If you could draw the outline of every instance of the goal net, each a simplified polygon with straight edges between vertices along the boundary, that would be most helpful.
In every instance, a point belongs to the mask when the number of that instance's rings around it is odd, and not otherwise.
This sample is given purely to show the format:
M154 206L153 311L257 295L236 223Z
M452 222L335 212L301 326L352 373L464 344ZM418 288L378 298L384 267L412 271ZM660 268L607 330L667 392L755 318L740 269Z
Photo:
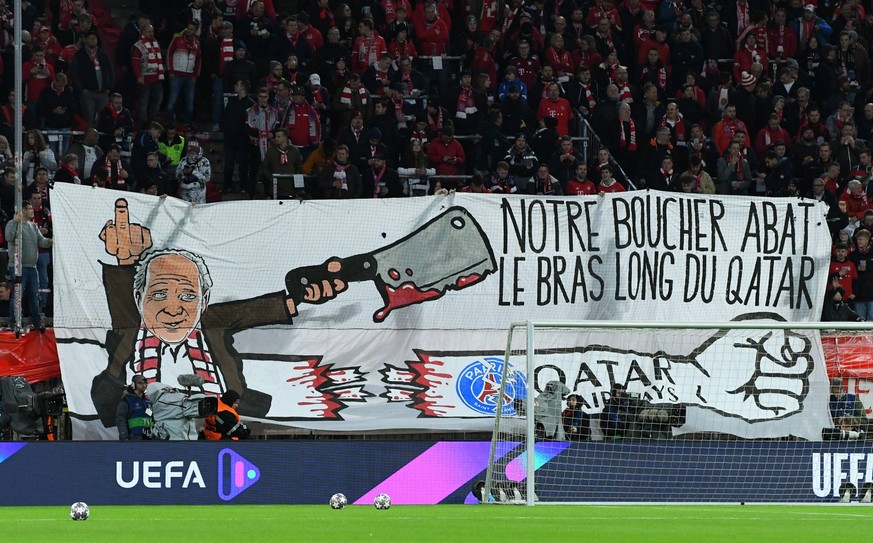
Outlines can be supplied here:
M839 339L873 334L871 327L857 323L787 323L755 314L755 319L725 323L517 323L509 329L487 473L475 488L474 495L485 503L674 502L800 502L869 500L873 483L873 455L866 437L866 414L856 395L847 394L841 379L829 377L825 349Z

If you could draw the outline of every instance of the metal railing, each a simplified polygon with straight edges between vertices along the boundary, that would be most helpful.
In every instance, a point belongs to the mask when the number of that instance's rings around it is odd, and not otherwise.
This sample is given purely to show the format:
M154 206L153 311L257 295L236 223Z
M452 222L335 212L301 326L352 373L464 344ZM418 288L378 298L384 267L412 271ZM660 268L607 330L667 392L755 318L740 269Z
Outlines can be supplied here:
M597 153L601 146L605 147L600 138L586 118L578 117L580 137L572 139L582 141L582 153L587 163L591 164L595 162ZM619 175L614 177L626 179L628 184L628 188L635 191L637 188L633 181L627 174L618 162L615 160L613 166L617 167ZM613 157L611 151L609 156Z
M78 134L84 134L84 132L78 131L56 130L41 130L42 133L49 147L55 155L57 163L60 164L63 155L69 146L70 140Z
M306 182L318 179L319 175L309 174L272 174L271 179L272 183L271 194L273 200L279 200L279 184L281 179L292 179L294 190L306 191L307 187ZM429 188L432 181L455 181L462 183L471 179L473 175L429 175L407 174L399 174L400 179L407 182L407 192L405 196L411 197L415 196L408 181L425 179L428 183Z
M453 65L457 62L460 69L460 62L467 58L463 56L452 56L448 55L434 56L425 56L419 55L414 58L414 61L420 66L427 61L432 68L434 65L434 61L438 58L440 63L445 63L447 61ZM443 64L441 68L433 68L436 69L446 69L446 66Z
M61 144L66 140L84 136L85 131L77 130L47 129L39 129L52 150L59 149L55 154L58 161L60 161L64 152L68 149L61 148ZM133 132L129 132L124 138L116 138L116 142L122 146L121 156L130 158L130 152L132 145ZM107 134L98 131L98 136L106 136ZM27 131L22 132L22 138L26 138Z
M279 200L279 182L283 179L291 179L295 190L306 191L306 179L312 180L318 177L314 175L298 174L282 174L274 173L272 176L272 200Z

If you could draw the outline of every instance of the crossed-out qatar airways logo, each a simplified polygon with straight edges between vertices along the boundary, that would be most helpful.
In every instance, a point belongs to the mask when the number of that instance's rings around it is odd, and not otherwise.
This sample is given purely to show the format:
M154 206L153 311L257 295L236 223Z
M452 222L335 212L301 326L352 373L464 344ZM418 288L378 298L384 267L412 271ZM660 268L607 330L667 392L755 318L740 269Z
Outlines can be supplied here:
M548 381L558 380L578 396L582 410L591 414L600 413L613 385L619 383L651 404L682 405L708 411L723 418L711 418L712 431L721 431L731 418L750 424L768 423L800 415L813 424L829 424L827 410L808 400L814 385L825 383L826 377L820 349L813 349L815 334L776 327L768 328L768 321L784 321L780 315L768 313L751 313L735 317L735 321L761 321L760 326L704 330L667 339L653 332L617 335L594 331L583 332L565 346L536 352L536 367L532 375L526 375L517 368L508 367L503 414L511 416L517 400L525 398L526 380L534 379L534 390L541 391ZM380 372L387 391L380 395L393 403L402 403L419 412L419 417L487 417L495 414L504 362L500 352L432 351L414 348L415 358L397 366L387 364Z
M122 461L116 461L116 482L119 487L126 489L133 489L139 486L150 489L191 488L207 489L207 484L197 460L188 461L176 460L166 461L142 461L134 460L129 467ZM250 461L229 448L224 448L217 455L217 490L219 498L226 502L232 500L259 480L260 476L260 469Z

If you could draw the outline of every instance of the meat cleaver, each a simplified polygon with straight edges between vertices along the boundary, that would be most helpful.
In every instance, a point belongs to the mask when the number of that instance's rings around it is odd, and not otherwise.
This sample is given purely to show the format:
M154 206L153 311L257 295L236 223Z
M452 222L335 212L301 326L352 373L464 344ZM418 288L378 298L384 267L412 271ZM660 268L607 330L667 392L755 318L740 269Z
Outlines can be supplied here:
M332 258L328 262L339 260L342 268L336 273L327 272L325 264L298 268L289 272L285 278L288 295L296 302L305 302L306 288L311 284L318 284L323 280L341 279L346 282L373 281L382 297L385 306L374 313L373 322L383 322L393 310L442 297L448 290L459 290L477 283L496 270L496 261L491 247L480 225L463 207L452 207L404 237L375 251L340 259Z

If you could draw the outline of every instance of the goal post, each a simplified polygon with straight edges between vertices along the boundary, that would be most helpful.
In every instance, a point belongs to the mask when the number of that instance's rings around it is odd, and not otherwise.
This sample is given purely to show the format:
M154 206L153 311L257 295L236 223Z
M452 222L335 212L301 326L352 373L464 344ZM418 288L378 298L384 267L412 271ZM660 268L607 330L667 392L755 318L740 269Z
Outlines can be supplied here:
M812 502L870 498L873 487L873 459L866 433L867 417L846 399L833 403L828 367L841 343L860 336L873 336L873 325L862 323L790 323L773 314L754 313L730 322L695 323L663 322L636 323L603 321L513 323L508 329L504 362L496 395L496 410L486 475L473 492L482 503L590 503L651 502L668 503L767 502Z

